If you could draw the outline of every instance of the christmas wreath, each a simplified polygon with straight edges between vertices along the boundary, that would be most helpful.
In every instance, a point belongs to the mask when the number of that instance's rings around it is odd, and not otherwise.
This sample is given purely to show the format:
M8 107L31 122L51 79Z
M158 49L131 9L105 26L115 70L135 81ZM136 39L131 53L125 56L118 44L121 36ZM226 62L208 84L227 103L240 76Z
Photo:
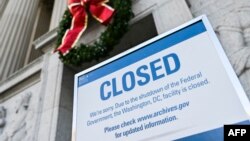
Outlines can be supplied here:
M112 50L115 45L118 44L123 35L127 32L130 20L133 16L132 8L132 4L131 0L110 0L109 2L106 0L69 0L69 9L66 10L63 16L63 18L60 22L58 30L58 38L56 43L57 47L55 51L58 51L61 59L63 63L68 64L75 66L78 66L85 62L94 60L98 60L99 58L107 56L110 50ZM74 14L81 17L80 22L87 22L87 15L91 15L99 21L101 21L103 17L106 18L103 24L107 24L111 19L110 17L112 16L112 22L109 23L105 31L101 33L100 37L92 44L81 44L77 46L74 44L70 47L64 50L60 47L63 43L67 44L65 38L65 34L72 34L67 32L73 28L71 27L76 27L80 25L77 21L79 19L75 19ZM78 32L81 32L85 30L86 26L84 24L84 28L83 25ZM111 8L109 6L114 8L113 13L109 13ZM78 40L80 35L78 35L74 40ZM93 14L101 15L99 18ZM70 41L73 37L69 37L69 39L66 39ZM103 13L100 14L100 11L104 11L104 15ZM109 17L105 16L106 11ZM85 16L81 13L78 12L84 12ZM81 3L72 3L77 1ZM70 9L71 7L75 7L75 9ZM97 11L99 7L101 10ZM76 7L77 4L80 7ZM103 6L107 6L109 7L101 7ZM75 22L73 24L72 20ZM98 4L100 5L93 5Z

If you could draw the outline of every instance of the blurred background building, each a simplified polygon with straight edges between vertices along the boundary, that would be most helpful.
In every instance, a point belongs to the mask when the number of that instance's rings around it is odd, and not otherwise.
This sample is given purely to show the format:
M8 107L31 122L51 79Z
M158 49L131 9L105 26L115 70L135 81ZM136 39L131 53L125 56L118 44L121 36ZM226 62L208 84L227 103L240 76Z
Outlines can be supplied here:
M73 102L73 85L74 74L107 59L128 49L140 43L180 25L190 20L195 17L206 14L223 46L225 51L241 82L249 99L250 95L250 0L133 0L133 9L135 16L130 22L131 26L129 31L123 38L119 45L111 52L109 56L101 60L84 63L82 67L77 68L64 65L58 58L58 54L51 53L55 47L55 43L57 34L56 32L58 24L67 6L67 0L0 0L0 141L69 141L71 138L71 133ZM98 23L93 22L88 28L80 42L89 43L94 41L105 28Z

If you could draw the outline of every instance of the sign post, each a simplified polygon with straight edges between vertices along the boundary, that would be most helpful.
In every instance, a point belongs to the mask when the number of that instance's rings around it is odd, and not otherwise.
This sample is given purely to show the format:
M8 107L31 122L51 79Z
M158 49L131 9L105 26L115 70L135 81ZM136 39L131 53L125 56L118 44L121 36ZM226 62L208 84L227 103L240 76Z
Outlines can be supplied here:
M214 140L223 140L223 125L228 124L249 124L249 114L246 109L250 108L248 100L210 24L205 16L201 16L183 25L156 37L108 60L80 73L75 76L75 81L73 127L72 137L74 141L98 141L102 140L109 141L155 141L178 140Z

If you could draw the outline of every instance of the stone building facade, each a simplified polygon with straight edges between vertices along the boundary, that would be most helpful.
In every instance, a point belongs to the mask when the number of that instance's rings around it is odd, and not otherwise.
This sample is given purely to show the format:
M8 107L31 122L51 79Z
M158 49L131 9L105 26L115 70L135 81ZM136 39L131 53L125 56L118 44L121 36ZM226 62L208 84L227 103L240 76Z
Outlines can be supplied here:
M130 23L131 25L130 31L126 34L120 43L110 54L110 56L101 60L84 63L82 67L77 68L63 65L56 54L51 53L54 47L56 38L56 28L64 11L67 6L66 0L0 0L0 105L0 141L67 141L71 140L72 111L73 107L73 82L74 74L109 58L157 35L167 31L190 20L195 17L205 14L207 15L231 62L249 98L250 98L250 0L133 0L133 9L135 16ZM98 37L98 33L105 28L99 24L93 23L88 29L85 35L81 38L81 42L90 43Z

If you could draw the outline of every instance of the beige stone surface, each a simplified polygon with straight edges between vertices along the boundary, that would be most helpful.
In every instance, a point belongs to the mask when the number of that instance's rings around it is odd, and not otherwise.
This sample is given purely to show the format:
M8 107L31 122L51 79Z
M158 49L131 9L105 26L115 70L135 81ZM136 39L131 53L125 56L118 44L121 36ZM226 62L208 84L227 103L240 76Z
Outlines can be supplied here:
M203 0L188 0L192 14L195 16L200 16L198 15L206 14L211 22L215 30L230 61L236 73L240 79L243 86L247 94L248 98L250 98L250 0L209 0L211 1Z

